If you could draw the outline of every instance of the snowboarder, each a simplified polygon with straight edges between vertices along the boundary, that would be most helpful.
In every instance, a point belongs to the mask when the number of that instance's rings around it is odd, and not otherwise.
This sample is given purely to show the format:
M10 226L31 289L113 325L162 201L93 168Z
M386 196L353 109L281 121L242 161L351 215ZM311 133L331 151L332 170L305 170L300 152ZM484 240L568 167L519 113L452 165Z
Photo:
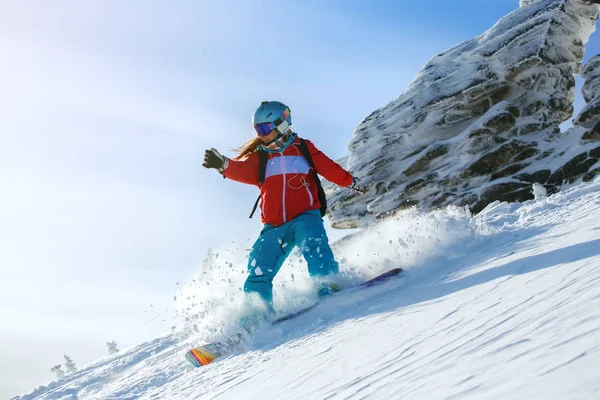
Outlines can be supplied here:
M203 167L216 169L225 177L239 182L258 186L260 190L262 231L253 246L248 261L248 275L244 287L246 304L254 304L252 298L257 296L265 303L267 316L274 316L272 282L285 260L296 245L300 248L308 266L309 275L319 283L319 294L323 295L340 290L332 279L340 270L329 245L322 218L321 205L326 202L319 199L318 178L311 170L312 163L318 173L331 182L363 192L354 177L316 148L312 142L299 138L292 128L290 109L283 103L276 101L263 101L255 112L252 121L257 137L238 148L239 154L233 159L225 157L213 148L205 151ZM309 150L311 161L303 156L302 145Z

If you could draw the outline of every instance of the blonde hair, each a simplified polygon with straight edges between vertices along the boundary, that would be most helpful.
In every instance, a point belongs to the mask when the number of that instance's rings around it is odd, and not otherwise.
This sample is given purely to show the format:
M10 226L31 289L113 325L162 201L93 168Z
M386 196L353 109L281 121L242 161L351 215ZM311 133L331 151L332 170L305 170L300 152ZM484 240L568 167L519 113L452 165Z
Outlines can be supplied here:
M238 153L238 154L235 158L237 161L253 153L257 150L260 145L264 145L264 143L260 137L255 138L250 140L239 147L232 150ZM294 131L292 126L288 127L283 135L287 135L285 141Z
M259 146L263 144L263 141L258 137L255 138L250 140L234 150L234 151L238 153L238 155L234 159L239 160L251 154L256 151Z

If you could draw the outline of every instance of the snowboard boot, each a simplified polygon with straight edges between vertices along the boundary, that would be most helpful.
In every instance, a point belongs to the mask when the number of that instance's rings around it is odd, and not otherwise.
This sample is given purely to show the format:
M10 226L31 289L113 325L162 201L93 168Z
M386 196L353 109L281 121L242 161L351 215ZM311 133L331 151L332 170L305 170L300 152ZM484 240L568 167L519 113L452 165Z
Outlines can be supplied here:
M263 312L250 313L241 317L238 321L238 325L244 332L253 337L262 327L271 325L271 321L275 319L275 315L274 311L270 310L269 311Z
M333 293L339 292L341 289L337 284L329 282L322 282L319 288L318 289L318 293L319 297L324 297L329 295Z

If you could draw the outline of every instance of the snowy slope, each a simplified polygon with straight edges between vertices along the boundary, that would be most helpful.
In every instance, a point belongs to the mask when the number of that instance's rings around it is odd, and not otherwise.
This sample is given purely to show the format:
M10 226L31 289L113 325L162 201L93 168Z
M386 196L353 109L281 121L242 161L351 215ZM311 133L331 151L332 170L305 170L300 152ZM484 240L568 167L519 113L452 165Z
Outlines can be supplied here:
M600 178L548 197L519 204L493 203L472 219L464 209L450 208L425 214L415 210L404 211L339 243L337 253L347 259L345 265L355 265L354 275L371 275L395 265L407 269L404 276L380 286L331 298L309 313L270 329L263 330L258 338L243 345L235 354L201 369L194 369L183 360L183 354L191 345L201 343L200 335L181 332L163 337L110 357L22 396L17 399L278 399L414 398L425 399L585 399L600 398L600 185ZM286 299L286 290L307 301L309 295L295 292L284 270L282 276L288 287L277 287L279 295ZM228 298L237 292L235 287L222 295ZM281 301L279 306L293 308L293 304ZM214 313L226 313L224 308L214 307ZM295 282L304 285L297 275Z

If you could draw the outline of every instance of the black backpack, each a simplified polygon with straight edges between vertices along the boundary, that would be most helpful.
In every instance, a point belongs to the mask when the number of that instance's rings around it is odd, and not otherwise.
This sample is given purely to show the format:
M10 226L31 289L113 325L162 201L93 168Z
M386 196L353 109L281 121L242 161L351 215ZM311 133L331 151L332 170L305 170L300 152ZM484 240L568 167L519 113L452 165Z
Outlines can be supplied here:
M319 178L313 161L308 148L305 142L301 137L300 139L300 145L294 144L292 145L296 145L310 166L314 177L317 188L319 201L321 205L320 210L322 217L325 216L327 209L327 201L324 190ZM266 170L266 166L268 159L268 154L264 151L258 150L259 160L259 183L260 187L264 183ZM259 194L249 218L252 218L260 200L260 196Z

